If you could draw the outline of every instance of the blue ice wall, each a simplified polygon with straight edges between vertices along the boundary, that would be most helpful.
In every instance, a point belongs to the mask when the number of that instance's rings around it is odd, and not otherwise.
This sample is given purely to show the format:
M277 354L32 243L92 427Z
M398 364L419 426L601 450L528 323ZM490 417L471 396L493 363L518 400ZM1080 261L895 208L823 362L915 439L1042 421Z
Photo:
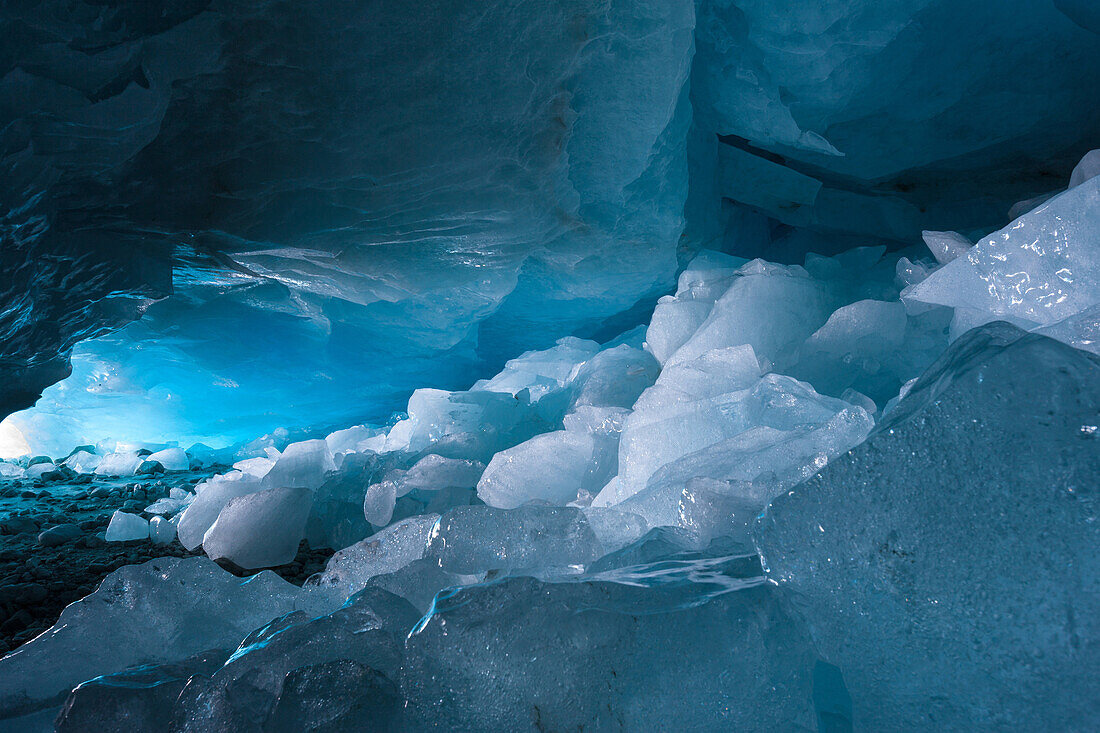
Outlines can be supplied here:
M466 385L511 355L570 333L600 339L645 319L655 297L671 288L679 256L703 246L784 261L861 244L918 242L921 228L985 232L1001 227L1012 203L1058 188L1100 132L1100 38L1091 5L1073 0L768 2L753 0L573 0L554 2L430 0L413 11L399 0L305 2L186 0L154 6L138 0L91 4L26 0L0 10L0 258L0 371L0 413L22 407L67 372L70 348L74 375L15 421L59 445L96 439L236 441L281 425L319 426L386 418L413 387Z
M93 166L60 154L42 157L33 134L23 154L48 171L70 166L66 205L107 217L122 259L142 251L141 235L169 249L175 270L171 298L151 306L141 322L77 348L72 379L48 391L33 413L16 419L27 431L56 444L94 438L235 440L283 425L324 425L387 416L415 386L462 386L518 351L576 331L599 333L606 320L664 292L673 282L687 184L686 131L692 117L686 89L693 49L694 8L690 0L627 2L580 0L549 4L436 0L410 14L407 2L201 3L170 23L135 25L138 4L88 10L87 18L67 22L61 4L41 3L13 12L16 25L69 36L25 49L27 57L49 61L34 84L61 88L55 76L117 75L118 84L55 114L65 148L91 154L70 120L93 116L112 143ZM63 216L46 217L46 231L59 242L74 230ZM56 357L75 339L56 339L37 348ZM71 46L79 41L88 60L89 69L79 71ZM57 256L72 259L81 247L66 243Z

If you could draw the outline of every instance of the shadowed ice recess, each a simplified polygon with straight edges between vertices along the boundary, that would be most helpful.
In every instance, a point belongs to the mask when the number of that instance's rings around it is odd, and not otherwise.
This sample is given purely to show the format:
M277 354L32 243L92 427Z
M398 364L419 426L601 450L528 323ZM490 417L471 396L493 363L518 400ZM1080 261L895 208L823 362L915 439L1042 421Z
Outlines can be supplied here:
M1100 475L1100 149L1100 16L1077 0L821 0L590 0L397 3L174 2L155 13L137 2L78 6L43 0L0 11L0 33L15 50L0 59L4 282L0 320L0 533L31 553L114 546L156 550L102 571L93 590L29 631L30 598L59 592L31 561L0 577L0 629L15 642L0 662L0 728L26 731L681 730L1093 730L1100 719L1100 578L1096 490ZM102 525L74 513L95 498Z

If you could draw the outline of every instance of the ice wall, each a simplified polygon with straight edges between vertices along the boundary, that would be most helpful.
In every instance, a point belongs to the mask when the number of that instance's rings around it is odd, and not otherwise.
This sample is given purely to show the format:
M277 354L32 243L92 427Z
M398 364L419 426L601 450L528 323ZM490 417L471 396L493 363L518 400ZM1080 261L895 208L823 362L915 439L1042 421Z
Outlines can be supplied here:
M0 60L2 148L0 320L0 412L22 407L67 373L71 348L73 377L48 391L25 428L68 446L98 438L227 442L285 427L328 426L387 418L416 386L464 387L514 355L569 334L600 340L646 319L657 296L671 291L677 265L702 246L786 264L863 245L918 243L921 229L959 231L974 240L1004 225L1010 205L1057 189L1100 130L1100 45L1089 4L1068 0L773 3L754 0L576 0L531 6L518 0L434 0L413 13L397 0L313 4L187 0L155 13L138 0L73 8L59 0L42 0L4 8L0 28L10 52ZM140 322L96 341L87 341L144 314Z
M30 165L64 180L39 184L54 203L26 202L42 231L6 230L18 260L41 252L66 264L74 281L87 281L100 266L125 273L157 246L171 254L176 276L149 297L175 291L136 325L77 348L72 379L48 392L36 412L43 431L65 443L95 435L152 440L194 436L214 441L247 438L281 425L343 424L356 417L386 418L415 386L466 386L489 365L573 331L599 332L604 321L664 292L673 280L686 186L687 81L693 50L694 9L690 0L650 2L576 0L533 8L510 0L482 4L439 0L411 14L405 2L265 3L193 2L176 17L148 18L138 2L67 17L60 4L45 2L11 11L10 32L24 29L40 42L20 45L5 81L23 102L7 112L18 124L49 117L48 130L31 125L19 151L4 158L6 168ZM17 305L10 329L22 338L24 319L71 307L74 299L101 303L109 291L131 297L150 286L100 281ZM100 322L74 315L75 325L46 337L12 342L17 356L55 359ZM108 266L83 240L113 239ZM97 143L89 143L77 119L94 118ZM58 288L61 274L39 289ZM11 291L34 290L20 280Z

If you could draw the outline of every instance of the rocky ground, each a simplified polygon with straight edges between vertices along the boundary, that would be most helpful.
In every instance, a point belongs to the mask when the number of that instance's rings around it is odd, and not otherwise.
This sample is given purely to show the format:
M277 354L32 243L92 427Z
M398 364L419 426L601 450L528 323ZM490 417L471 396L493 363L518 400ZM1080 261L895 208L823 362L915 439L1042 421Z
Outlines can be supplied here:
M54 624L64 607L94 591L105 576L123 565L142 563L155 557L201 554L201 547L192 554L176 541L159 547L148 540L125 542L106 542L103 537L112 513L118 509L147 517L142 510L175 487L190 490L213 472L209 470L167 474L143 480L82 475L74 481L0 480L0 655L9 652ZM295 561L272 570L292 583L301 584L309 575L322 570L332 550L312 550L303 542ZM225 564L224 568L239 575L253 573Z

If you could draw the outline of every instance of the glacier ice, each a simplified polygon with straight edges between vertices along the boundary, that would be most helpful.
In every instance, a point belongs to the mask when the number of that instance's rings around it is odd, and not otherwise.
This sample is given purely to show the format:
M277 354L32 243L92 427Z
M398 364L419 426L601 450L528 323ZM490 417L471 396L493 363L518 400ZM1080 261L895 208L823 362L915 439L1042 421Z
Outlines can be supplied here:
M115 511L111 518L105 534L105 539L109 542L118 542L145 539L150 537L150 525L149 521L137 515L127 513L120 511Z
M1097 233L1100 229L1100 178L1094 177L1051 199L975 245L962 257L957 258L906 290L906 297L914 301L949 306L957 309L953 331L957 337L970 328L995 320L1006 320L1029 330L1050 326L1100 304L1100 249L1097 244Z
M203 535L202 548L211 559L226 559L245 569L271 567L291 562L297 554L312 504L312 493L306 488L283 487L264 490L229 499L213 523Z
M218 517L222 509L234 498L256 492L261 489L260 480L255 476L238 471L230 471L229 473L215 476L197 485L195 498L183 513L178 528L180 542L185 548L192 550L202 544L203 536Z
M468 575L491 571L529 571L552 572L578 568L599 557L601 546L584 513L579 508L526 505L513 509L500 509L484 506L455 507L440 517L431 530L426 555L437 561L441 569L458 574Z
M190 467L190 460L184 450L177 447L173 447L154 452L147 456L145 460L159 462L167 471L187 471Z
M1100 629L1097 625L1098 578L1094 486L1100 467L1094 426L1100 405L1100 361L1043 336L1027 335L1006 323L994 323L966 334L915 384L865 443L830 462L819 474L774 502L761 520L757 540L769 574L801 609L823 658L843 669L858 729L964 728L974 730L1037 729L1084 730L1095 720Z
M307 584L325 587L336 587L349 596L365 587L368 581L376 576L395 572L426 555L431 534L439 518L438 514L423 514L394 523L371 536L334 554L327 564L324 572L309 579Z
M73 474L114 510L104 537L204 552L236 573L270 566L300 582L296 552L336 552L299 590L264 572L243 581L199 558L120 568L45 633L0 661L0 726L45 728L64 699L57 728L216 730L389 729L1088 729L1096 714L1094 516L1097 338L1097 151L1099 59L1097 16L1085 2L653 0L431 2L412 14L399 3L177 3L151 14L129 2L70 6L46 0L0 10L0 100L0 271L0 417L43 397L0 425L1 502L41 530L88 496ZM159 463L172 492L153 502L142 484ZM17 581L58 589L29 563ZM91 532L63 552L97 552Z
M67 607L53 628L0 660L0 719L43 707L81 682L100 675L117 673L135 665L175 661L211 648L231 646L257 626L298 608L317 613L329 606L331 599L308 596L268 571L244 580L233 577L205 558L161 558L138 565L122 567L106 578L96 592Z

